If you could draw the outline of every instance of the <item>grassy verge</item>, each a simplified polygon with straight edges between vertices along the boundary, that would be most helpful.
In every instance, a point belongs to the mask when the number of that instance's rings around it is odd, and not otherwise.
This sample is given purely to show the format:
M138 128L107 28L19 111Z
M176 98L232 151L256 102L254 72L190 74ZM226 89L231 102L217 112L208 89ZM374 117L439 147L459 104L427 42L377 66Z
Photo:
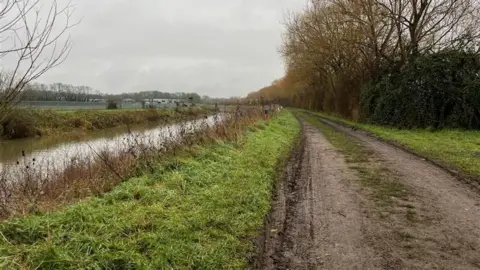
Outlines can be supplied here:
M51 135L64 135L74 133L98 130L128 125L132 125L143 124L151 122L165 122L165 123L197 117L202 114L206 113L207 109L197 108L190 108L178 110L107 110L83 110L63 112L64 111L45 110L18 109L10 112L2 123L0 123L0 138L7 139L13 139Z
M348 137L343 133L335 130L329 126L320 122L317 118L305 113L299 113L300 116L319 129L330 142L345 155L346 161L352 169L356 170L360 178L360 182L363 187L369 188L373 200L383 214L393 210L394 200L398 198L402 199L407 197L407 188L401 183L394 180L390 172L386 168L380 167L374 162L372 152L363 147L356 141Z
M299 125L290 113L283 113L272 121L248 132L240 144L221 142L209 146L199 147L166 163L158 164L155 172L128 181L101 197L92 198L61 211L48 214L41 214L7 221L0 224L0 268L13 269L29 268L44 269L158 269L179 268L216 269L245 268L249 257L253 251L252 240L256 235L270 206L270 198L276 166L279 158L287 154L299 131Z
M360 123L333 116L320 113L315 113L320 116L335 121L344 123L370 132L385 140L392 141L404 146L424 156L470 175L476 176L480 176L480 131L451 130L451 129L432 131L421 129L408 130Z

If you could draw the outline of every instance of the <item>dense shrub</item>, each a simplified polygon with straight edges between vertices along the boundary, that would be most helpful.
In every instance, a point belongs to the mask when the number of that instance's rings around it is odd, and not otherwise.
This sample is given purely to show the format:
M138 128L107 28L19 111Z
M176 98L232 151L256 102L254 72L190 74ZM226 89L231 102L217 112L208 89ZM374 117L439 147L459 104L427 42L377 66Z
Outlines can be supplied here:
M108 101L108 103L106 109L112 110L115 109L119 109L119 107L116 101L113 101L112 100Z
M73 126L76 128L84 127L86 125L86 121L83 119L79 118L75 118L73 119L72 120Z
M409 128L422 127L442 128L446 127L480 129L480 60L477 54L460 51L444 51L439 53L423 55L410 62L401 70L394 72L388 72L375 82L367 86L362 93L361 101L364 115L366 119L378 124L390 125Z
M9 113L1 123L0 133L0 137L11 139L15 139L28 137L32 137L36 135L40 135L38 130L36 129L35 124L34 117L32 117L32 112L28 112L19 110Z

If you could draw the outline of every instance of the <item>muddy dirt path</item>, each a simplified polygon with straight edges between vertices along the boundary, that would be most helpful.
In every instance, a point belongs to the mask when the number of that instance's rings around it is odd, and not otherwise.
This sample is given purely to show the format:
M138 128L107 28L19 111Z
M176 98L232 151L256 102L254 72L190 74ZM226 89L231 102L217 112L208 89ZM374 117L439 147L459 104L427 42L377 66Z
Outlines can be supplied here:
M373 269L378 268L379 260L374 251L367 243L364 232L367 225L365 221L366 217L362 212L358 196L351 184L353 177L341 154L336 150L316 128L303 122L303 136L301 144L288 163L285 175L285 181L278 187L276 197L266 233L259 261L256 266L259 269L351 269L353 264L358 269Z
M369 136L364 131L356 131L332 122L326 119L318 119L326 124L354 139L373 152L376 164L388 169L396 180L407 186L409 195L407 204L413 207L414 221L409 223L403 222L395 212L388 221L390 227L397 231L407 232L408 237L399 243L400 248L396 251L402 255L401 262L402 268L414 269L480 269L480 194L477 190L452 176L442 169L418 157Z
M437 167L421 159L373 138L323 119L323 123L344 134L351 140L368 150L369 156L368 161L360 164L352 164L346 157L346 153L334 147L320 130L302 120L303 132L301 144L287 163L284 180L278 187L271 214L259 247L260 251L254 267L261 269L480 269L480 194ZM391 198L392 203L380 208L372 195L376 191L361 184L361 171L358 166L373 168L382 172L381 177L403 184L406 194L403 198Z

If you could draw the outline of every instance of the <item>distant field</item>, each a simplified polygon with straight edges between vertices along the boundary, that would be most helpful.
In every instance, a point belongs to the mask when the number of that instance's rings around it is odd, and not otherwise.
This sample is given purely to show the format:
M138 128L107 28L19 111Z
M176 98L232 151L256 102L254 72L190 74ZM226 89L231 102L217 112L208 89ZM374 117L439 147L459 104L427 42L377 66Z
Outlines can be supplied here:
M18 106L25 108L44 109L67 110L76 110L97 109L106 109L108 103L98 102L69 102L63 101L59 102L55 101L30 101L28 102L23 102ZM142 103L129 103L127 104L122 104L121 108L127 109L138 108L142 108Z
M78 102L56 101L31 101L27 102L22 102L19 106L23 108L44 109L64 110L68 111L75 110L93 110L106 109L108 103L104 102ZM123 103L120 105L121 109L142 109L142 105L139 101L135 103ZM174 108L177 106L173 103L165 103L157 106L157 108L165 109L166 108Z

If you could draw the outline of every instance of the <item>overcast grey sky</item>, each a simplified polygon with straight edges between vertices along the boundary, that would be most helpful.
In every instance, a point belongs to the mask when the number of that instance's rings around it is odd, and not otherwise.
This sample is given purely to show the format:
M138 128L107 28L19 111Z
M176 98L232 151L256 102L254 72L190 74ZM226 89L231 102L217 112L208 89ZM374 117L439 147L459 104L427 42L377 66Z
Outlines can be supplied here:
M269 84L275 79L283 75L282 60L277 51L281 43L282 23L284 14L289 10L294 10L303 6L305 0L134 0L74 0L76 15L84 17L81 23L70 31L74 45L69 58L60 66L48 72L39 81L43 83L60 82L79 85L88 85L103 92L111 93L132 92L148 90L158 90L168 92L193 92L216 97L241 96Z

